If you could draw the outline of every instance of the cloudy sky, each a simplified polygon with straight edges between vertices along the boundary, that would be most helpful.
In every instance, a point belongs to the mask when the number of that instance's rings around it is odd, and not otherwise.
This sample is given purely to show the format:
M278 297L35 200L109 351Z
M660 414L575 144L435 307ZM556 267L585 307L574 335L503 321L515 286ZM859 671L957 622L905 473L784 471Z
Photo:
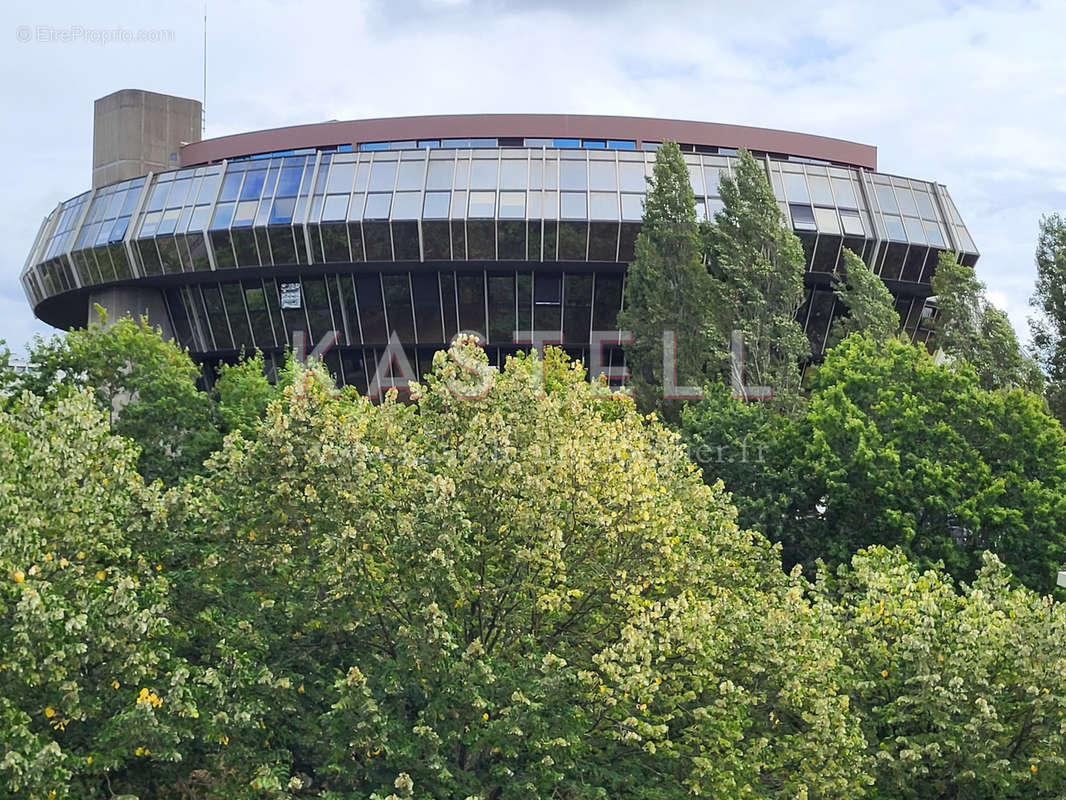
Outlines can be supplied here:
M1033 253L1040 215L1066 209L1066 2L975 3L898 0L892 3L675 0L670 3L586 0L346 0L334 3L210 1L208 8L207 136L324 120L430 113L503 112L597 113L692 119L789 129L876 144L881 171L946 183L982 254L977 273L1023 335L1034 271ZM92 101L119 88L139 88L194 98L202 97L203 3L33 2L5 0L0 15L0 65L5 78L0 138L7 176L0 200L0 336L17 352L33 334L50 330L33 318L17 278L42 218L60 201L87 189L91 180ZM100 43L102 30L156 31L150 43ZM76 42L39 41L41 27L72 31Z

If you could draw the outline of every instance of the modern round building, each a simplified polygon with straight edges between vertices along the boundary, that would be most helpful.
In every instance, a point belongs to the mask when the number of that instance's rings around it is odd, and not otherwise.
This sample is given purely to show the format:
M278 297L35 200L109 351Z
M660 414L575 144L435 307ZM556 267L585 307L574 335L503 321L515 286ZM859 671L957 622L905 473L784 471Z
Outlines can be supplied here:
M93 189L59 204L42 224L20 278L37 317L60 328L83 327L97 301L115 312L145 313L205 364L233 359L241 350L259 349L276 364L301 334L310 346L337 332L325 360L339 380L365 390L393 332L402 342L413 370L424 373L432 355L461 330L480 332L494 363L516 348L515 330L556 331L566 350L587 363L592 331L614 331L642 214L643 196L660 142L678 141L688 165L700 217L711 217L720 206L718 179L735 167L737 149L748 148L764 166L783 213L803 243L807 261L807 298L799 313L815 354L823 349L836 304L831 288L844 246L853 249L891 289L907 334L928 337L926 302L939 251L952 251L971 267L979 254L944 185L877 172L876 148L831 138L733 125L607 116L520 114L405 117L302 125L198 141L200 103L127 89L97 101ZM621 363L621 349L607 346L603 366Z

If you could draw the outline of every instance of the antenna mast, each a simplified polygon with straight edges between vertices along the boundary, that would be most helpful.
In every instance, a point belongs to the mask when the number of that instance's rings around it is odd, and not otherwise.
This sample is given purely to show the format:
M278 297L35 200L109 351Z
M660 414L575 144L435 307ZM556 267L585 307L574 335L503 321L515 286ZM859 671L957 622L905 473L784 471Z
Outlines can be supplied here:
M203 87L201 117L201 136L204 136L206 129L206 104L207 82L207 0L204 0L203 28Z

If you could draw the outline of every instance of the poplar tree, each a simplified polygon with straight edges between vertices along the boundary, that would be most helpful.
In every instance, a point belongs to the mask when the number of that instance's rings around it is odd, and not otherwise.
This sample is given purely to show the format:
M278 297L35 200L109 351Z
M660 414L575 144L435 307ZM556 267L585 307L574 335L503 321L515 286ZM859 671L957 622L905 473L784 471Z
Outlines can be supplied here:
M837 344L852 333L864 332L875 340L883 342L896 336L900 328L900 318L894 307L892 296L881 279L873 273L861 259L849 249L844 248L843 257L845 268L845 280L835 283L833 290L837 298L847 308L847 315L836 320L833 324L830 335L830 346Z
M663 333L672 331L676 336L676 377L679 385L701 384L706 373L706 363L714 341L710 317L711 309L710 282L703 260L694 196L687 167L677 144L666 141L657 152L653 176L649 179L642 228L637 240L634 261L627 270L624 310L618 316L620 329L633 332L633 340L625 349L637 401L642 410L666 410L669 417L677 410L671 406L664 407L663 388Z
M984 285L976 276L972 268L958 263L953 253L941 253L936 273L931 282L938 309L935 344L950 358L967 360L975 368L981 387L987 389L1021 387L1040 393L1042 381L1037 365L1023 353L1006 315L987 302Z
M804 256L800 241L785 224L764 170L748 151L741 150L734 177L722 176L720 187L723 208L706 228L704 239L707 263L712 282L712 307L719 341L728 342L733 330L742 331L745 341L744 371L747 384L771 386L776 406L787 410L799 403L800 366L810 355L809 343L795 316L804 298ZM727 354L721 353L719 363L726 362Z
M1037 278L1034 292L1029 303L1036 311L1029 321L1033 345L1037 361L1048 379L1045 395L1054 414L1061 421L1066 421L1066 220L1058 213L1041 219L1036 256Z

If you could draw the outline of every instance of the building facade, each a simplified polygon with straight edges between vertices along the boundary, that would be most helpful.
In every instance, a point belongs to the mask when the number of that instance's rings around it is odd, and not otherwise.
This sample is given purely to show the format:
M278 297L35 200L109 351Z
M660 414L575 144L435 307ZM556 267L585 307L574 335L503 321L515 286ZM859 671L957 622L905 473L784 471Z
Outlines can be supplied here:
M425 372L433 354L461 330L479 332L494 363L516 348L514 331L555 331L567 352L588 362L591 332L614 330L642 213L642 200L660 142L680 142L701 218L711 218L720 206L719 178L735 169L737 148L749 148L764 167L785 218L804 244L807 296L799 314L815 354L822 352L837 305L831 288L845 246L859 254L890 288L908 336L926 338L930 282L940 251L951 251L971 267L979 254L946 188L938 183L878 173L874 147L797 133L716 124L617 117L550 115L469 115L332 122L175 143L178 164L94 188L59 204L42 224L22 272L22 284L38 318L63 329L84 325L97 301L115 312L145 313L205 364L234 359L241 350L259 349L276 364L298 336L313 345L337 332L325 360L339 380L365 391L393 333L402 342L413 371ZM620 347L604 347L603 366L621 365ZM109 149L110 161L123 161L123 154Z

